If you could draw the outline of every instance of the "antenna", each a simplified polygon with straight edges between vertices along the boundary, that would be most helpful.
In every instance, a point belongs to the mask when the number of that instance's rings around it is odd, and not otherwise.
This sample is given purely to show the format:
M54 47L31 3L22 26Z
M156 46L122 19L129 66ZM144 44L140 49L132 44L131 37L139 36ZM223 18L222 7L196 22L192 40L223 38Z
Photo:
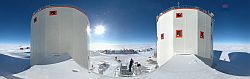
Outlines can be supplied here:
M180 7L180 3L178 1L177 6L178 4L178 9Z

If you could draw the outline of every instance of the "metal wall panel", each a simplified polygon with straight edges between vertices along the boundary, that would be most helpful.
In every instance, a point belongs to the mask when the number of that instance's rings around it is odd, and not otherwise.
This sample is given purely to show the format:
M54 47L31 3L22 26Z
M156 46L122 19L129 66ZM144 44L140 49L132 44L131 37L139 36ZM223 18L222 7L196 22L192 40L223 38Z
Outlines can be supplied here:
M173 50L173 38L176 36L172 33L174 32L173 29L173 20L174 16L173 11L171 11L166 14L162 15L159 19L157 23L157 38L158 36L157 45L157 62L159 66L163 65L165 63L174 55ZM161 33L164 33L164 38L162 41L161 38Z
M182 13L183 15L183 17L181 18L174 18L174 30L181 30L183 31L182 35L183 34L182 38L174 38L174 53L177 54L181 54L185 53L184 54L188 53L193 54L198 54L196 53L197 49L197 35L196 31L197 33L197 28L198 24L197 21L198 15L197 10L183 9L178 9L173 11L176 13Z
M203 57L207 58L211 58L212 46L212 37L211 39L212 32L211 23L212 17L208 14L203 12L198 9L186 8L179 8L177 9L173 9L169 10L162 14L158 17L157 26L157 34L158 38L157 43L157 61L159 66L160 66L167 62L173 55L178 54L194 54ZM182 30L182 37L180 38L176 38L176 30ZM204 39L200 39L200 31L204 32ZM176 18L176 13L182 13L182 17ZM161 33L164 33L165 37L164 36L164 40L161 40L161 36L160 38Z
M72 7L64 6L51 6L43 9L36 13L32 18L37 17L38 20L35 24L32 19L31 26L31 57L31 64L34 65L45 64L49 64L58 62L66 60L70 58L73 58L77 63L83 67L88 68L88 38L86 29L89 24L88 17L82 12ZM57 11L57 15L51 16L49 14L50 11Z

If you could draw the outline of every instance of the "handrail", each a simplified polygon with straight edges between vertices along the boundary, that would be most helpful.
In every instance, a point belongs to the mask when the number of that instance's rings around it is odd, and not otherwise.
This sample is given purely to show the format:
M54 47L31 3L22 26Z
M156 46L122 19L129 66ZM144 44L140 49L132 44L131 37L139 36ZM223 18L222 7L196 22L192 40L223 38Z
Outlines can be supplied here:
M170 11L170 10L179 9L187 8L192 9L196 9L201 11L207 14L212 17L215 15L213 13L208 11L196 6L184 5L180 5L182 6L174 6L166 9L162 12L156 17L156 20L158 20L159 16L163 15L164 13Z
M62 6L67 7L71 7L76 9L86 14L86 13L79 8L71 5L63 4L49 4L51 5L47 5L42 7L35 11L34 11L32 15L34 15L38 12L46 8L53 7L61 7Z

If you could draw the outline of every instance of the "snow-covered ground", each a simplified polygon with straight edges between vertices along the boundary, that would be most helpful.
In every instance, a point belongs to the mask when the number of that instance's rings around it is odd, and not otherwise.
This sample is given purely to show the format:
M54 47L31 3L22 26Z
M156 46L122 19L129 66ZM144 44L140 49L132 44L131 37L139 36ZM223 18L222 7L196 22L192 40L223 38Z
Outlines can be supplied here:
M220 60L224 60L230 62L230 60L228 54L235 52L243 52L250 53L250 45L246 44L245 45L241 44L243 45L239 45L225 44L215 44L214 46L214 50L217 50L222 51L222 56L221 54Z
M249 79L250 77L245 76L241 76L229 75L218 71L214 69L213 69L207 65L196 56L194 55L175 55L165 64L158 69L153 72L139 78L154 79Z
M4 45L6 44L2 45L1 43L0 48L0 54L1 54L13 57L18 58L26 59L29 58L30 54L28 53L30 53L30 49L24 49L27 47L31 47L28 45L14 45L10 44ZM20 50L20 48L25 48L22 50Z
M29 47L28 45L24 46L18 45L0 45L1 49L0 47L0 79L2 78L11 79L19 79L12 74L16 74L24 71L30 68L30 49L19 50L21 49L19 48L24 48Z
M112 50L125 49L123 48L130 49L135 49L148 48L153 47L151 48L156 48L156 45L154 44L128 44L124 45L110 44L95 43L94 44L90 44L90 50L108 50L106 49L110 50L108 49Z
M223 44L225 45L215 45L214 48L216 51L214 52L213 67L215 69L228 74L240 76L250 76L250 45L232 45L226 44L228 45Z
M138 61L146 66L147 66L147 62L145 62L148 57L154 55L149 52L142 52L138 54L124 55L108 55L108 56L104 54L94 53L90 56L90 63L97 63L101 60L106 61L111 64L108 70L104 72L104 76L99 74L93 73L86 69L82 68L71 59L57 63L46 65L37 65L30 67L29 60L30 52L29 54L30 49L20 50L20 49L20 45L14 46L2 46L0 52L0 79L72 79L111 79L107 76L115 76L113 71L118 64L114 59L115 56L127 63L132 56L135 61ZM124 77L119 79L133 78L140 79L160 79L164 78L179 79L223 79L250 79L250 50L250 45L214 45L214 50L220 50L216 52L215 51L214 56L216 56L214 60L215 65L213 65L214 69L208 66L202 62L196 57L192 55L184 56L175 56L168 62L161 67L150 73L139 75L135 77ZM143 47L144 48L148 48L147 46ZM27 46L21 46L22 48ZM225 59L227 61L221 61ZM227 59L230 61L228 63ZM136 47L138 46L133 46Z
M97 46L100 47L110 47L105 49L117 49L115 50L123 49L127 49L142 50L152 48L154 48L154 50L146 51L142 52L138 52L138 54L103 54L97 51L92 51L90 57L90 66L94 65L92 66L94 67L93 72L98 73L98 69L100 61L101 62L105 62L109 64L109 68L108 69L104 71L103 75L114 77L119 72L115 72L116 70L121 64L116 61L115 58L116 56L117 58L117 59L121 60L121 63L127 65L127 67L131 58L136 62L140 63L143 67L150 68L153 70L156 65L157 64L148 64L150 63L146 61L150 58L149 57L153 58L154 53L156 52L155 47L154 45L122 45L116 45L112 46L111 45L107 46ZM103 48L99 49L94 49L97 50L106 50ZM145 70L147 69L143 68L145 72ZM111 48L112 47L114 48ZM156 59L155 60L156 62Z

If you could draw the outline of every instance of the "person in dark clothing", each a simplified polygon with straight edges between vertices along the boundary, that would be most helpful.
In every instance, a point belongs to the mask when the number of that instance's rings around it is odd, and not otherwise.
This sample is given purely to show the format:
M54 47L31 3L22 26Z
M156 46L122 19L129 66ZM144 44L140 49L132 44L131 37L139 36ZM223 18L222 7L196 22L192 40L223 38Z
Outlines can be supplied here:
M129 66L129 72L131 72L131 69L134 62L132 58L131 58Z

